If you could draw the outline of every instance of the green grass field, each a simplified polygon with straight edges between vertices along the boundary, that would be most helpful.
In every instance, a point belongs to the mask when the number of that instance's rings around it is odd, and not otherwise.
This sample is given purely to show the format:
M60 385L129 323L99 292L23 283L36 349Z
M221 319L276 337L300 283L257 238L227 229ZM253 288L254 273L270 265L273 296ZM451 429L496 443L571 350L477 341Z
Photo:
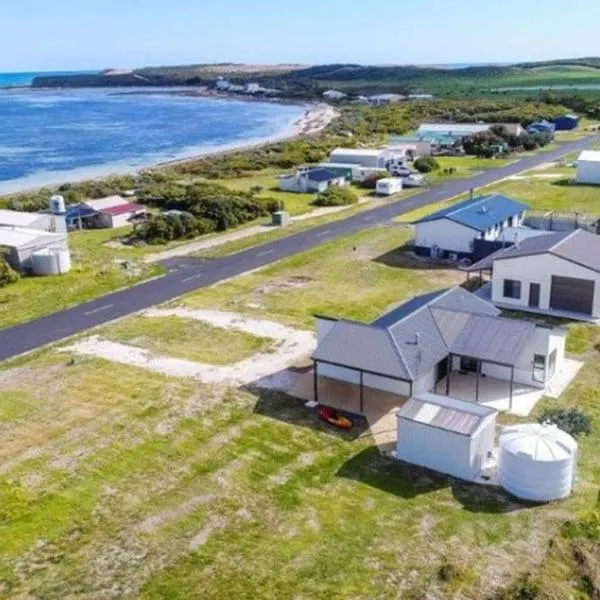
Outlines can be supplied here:
M431 597L491 600L498 589L509 585L525 573L553 600L576 594L580 575L568 540L561 535L563 523L594 508L600 479L600 412L596 406L600 379L599 330L593 325L572 326L568 349L588 363L566 394L552 405L581 407L593 418L593 434L581 441L576 495L560 503L538 506L523 505L494 488L471 485L382 458L367 434L342 433L319 421L314 412L284 394L205 385L191 379L164 377L153 372L106 361L45 350L0 367L0 597L144 599L417 598ZM179 305L231 310L312 329L314 312L367 320L412 294L461 282L464 274L415 261L401 251L410 231L393 226L372 228L184 298ZM156 319L130 317L104 329L101 334L166 352L195 358L212 339L220 363L233 362L258 347L255 340L235 341L227 334Z

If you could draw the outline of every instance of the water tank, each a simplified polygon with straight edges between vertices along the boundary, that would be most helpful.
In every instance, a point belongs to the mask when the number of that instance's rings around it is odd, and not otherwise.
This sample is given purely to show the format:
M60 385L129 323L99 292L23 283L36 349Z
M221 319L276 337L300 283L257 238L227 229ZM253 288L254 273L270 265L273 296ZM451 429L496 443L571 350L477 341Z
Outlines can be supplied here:
M71 263L69 250L62 248L55 248L51 247L38 250L33 252L31 256L32 266L33 273L37 275L57 275L67 273L71 267Z
M49 200L49 209L51 213L56 215L63 214L66 212L65 204L65 200L63 196L59 195L52 195Z
M498 476L499 484L515 497L526 500L543 502L560 499L569 495L573 488L576 468L577 444L571 436L553 425L533 423L506 427L501 430L499 441L499 453Z

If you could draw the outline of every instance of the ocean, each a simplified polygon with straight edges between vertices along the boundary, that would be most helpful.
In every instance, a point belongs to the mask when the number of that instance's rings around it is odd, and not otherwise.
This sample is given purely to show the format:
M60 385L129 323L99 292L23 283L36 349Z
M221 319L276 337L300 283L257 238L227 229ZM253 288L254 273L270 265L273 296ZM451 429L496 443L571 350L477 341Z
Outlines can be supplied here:
M249 101L228 100L170 95L158 90L108 90L52 90L0 89L0 193L11 193L24 189L126 172L158 163L265 141L289 132L293 123L304 114L305 106Z
M43 75L47 76L64 75L87 74L96 74L98 71L89 70L91 71L64 71L42 72L18 72L4 73L0 72L0 88L4 87L21 86L30 86L35 77Z

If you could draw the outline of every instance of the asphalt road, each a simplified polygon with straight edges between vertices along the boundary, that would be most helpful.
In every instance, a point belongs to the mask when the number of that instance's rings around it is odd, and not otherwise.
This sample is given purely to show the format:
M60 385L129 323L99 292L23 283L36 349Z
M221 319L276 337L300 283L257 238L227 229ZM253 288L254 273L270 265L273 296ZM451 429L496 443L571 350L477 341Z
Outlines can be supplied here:
M563 144L559 148L521 159L508 165L485 172L470 178L451 181L404 199L330 223L240 252L224 258L189 265L184 269L173 271L166 275L41 318L8 328L0 330L0 360L5 360L154 305L168 301L182 295L273 262L367 227L386 222L392 218L416 209L494 182L581 149L600 141L600 134L572 142Z

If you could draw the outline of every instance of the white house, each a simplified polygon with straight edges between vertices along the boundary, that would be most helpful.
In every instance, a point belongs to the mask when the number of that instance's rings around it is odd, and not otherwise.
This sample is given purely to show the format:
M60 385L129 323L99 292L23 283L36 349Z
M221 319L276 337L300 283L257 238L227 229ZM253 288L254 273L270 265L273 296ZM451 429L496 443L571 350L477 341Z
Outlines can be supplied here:
M333 185L344 186L348 184L344 175L329 170L324 168L315 168L313 169L301 169L290 175L283 175L279 177L279 188L283 191L302 193L320 193L325 191Z
M224 91L228 90L231 86L230 82L222 77L219 77L216 82L216 88L219 90Z
M344 93L340 91L334 90L328 90L324 92L323 92L322 96L326 99L332 101L338 101L343 99L347 97L347 94Z
M246 93L250 94L254 94L258 93L262 91L260 84L255 82L251 82L251 83L246 84L246 90L245 88Z
M470 399L477 401L486 385L505 386L508 409L513 407L514 385L520 384L544 390L565 368L564 353L566 333L563 329L538 326L534 322L499 317L500 311L489 302L461 288L453 288L418 296L385 314L369 324L317 316L317 348L313 355L316 401L319 401L319 379L325 377L357 385L360 389L361 404L368 399L369 388L407 397L441 388L450 396L455 388L459 377L460 388L471 385Z
M584 150L580 154L576 162L577 171L576 176L576 183L587 184L600 185L600 151Z
M440 472L469 481L474 481L489 462L495 446L495 425L497 410L470 402L429 393L421 393L409 399L397 414L397 435L396 458L403 461Z
M142 205L135 203L126 203L109 207L99 210L97 220L99 225L106 228L114 228L123 227L130 224L131 220L137 217L141 217L147 213L146 208Z
M380 178L376 183L375 194L383 196L389 196L402 191L403 185L403 179L399 177Z
M87 199L83 204L97 211L116 206L128 204L131 200L126 199L119 195L113 195L102 198L94 199Z
M478 293L490 299L498 307L583 320L595 320L600 318L600 236L583 230L576 230L571 232L559 232L528 238L508 248L499 250L471 267L470 271L491 271L491 281Z
M476 241L493 242L497 240L505 229L521 226L527 209L525 204L498 194L491 194L466 200L435 212L420 219L413 223L415 227L414 252L419 255L454 260L472 257Z

